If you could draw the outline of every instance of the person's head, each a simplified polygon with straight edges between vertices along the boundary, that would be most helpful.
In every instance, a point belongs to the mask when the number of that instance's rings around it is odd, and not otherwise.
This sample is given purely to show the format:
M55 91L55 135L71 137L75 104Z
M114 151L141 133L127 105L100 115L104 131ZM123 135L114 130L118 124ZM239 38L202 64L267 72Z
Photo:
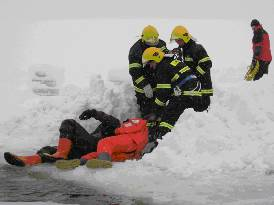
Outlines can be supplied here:
M151 46L156 46L158 44L159 40L159 34L157 30L154 26L150 25L147 26L143 29L141 37L142 41L143 42L148 45Z
M186 28L187 27L182 26L178 25L180 26L176 26L173 30L171 34L170 41L176 41L176 43L180 46L182 46L190 41L191 37L191 36Z
M258 25L259 27L260 23L257 19L253 19L251 22L250 27L251 25L252 30L254 30Z
M149 47L143 52L142 57L142 62L144 66L147 65L149 65L150 68L155 69L158 63L159 63L163 60L164 56L164 52L159 48L153 47Z

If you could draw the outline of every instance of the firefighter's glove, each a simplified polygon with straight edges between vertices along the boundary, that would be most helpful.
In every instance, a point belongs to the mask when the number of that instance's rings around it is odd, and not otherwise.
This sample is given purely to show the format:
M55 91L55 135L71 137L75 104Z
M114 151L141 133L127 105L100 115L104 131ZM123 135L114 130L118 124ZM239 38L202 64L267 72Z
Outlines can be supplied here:
M145 96L148 98L152 98L153 96L153 90L150 84L148 84L143 88Z
M86 164L87 160L88 159L82 158L80 158L80 164L81 166Z
M182 61L182 52L180 48L175 48L171 51L169 51L173 54L173 58L178 60Z
M89 110L89 109L85 111L79 116L80 121L81 120L87 120L91 118L96 116L97 111L95 109Z
M173 90L174 92L174 96L181 96L182 95L182 91L181 91L180 87L176 86Z
M170 52L173 54L182 55L182 52L180 48L175 48Z

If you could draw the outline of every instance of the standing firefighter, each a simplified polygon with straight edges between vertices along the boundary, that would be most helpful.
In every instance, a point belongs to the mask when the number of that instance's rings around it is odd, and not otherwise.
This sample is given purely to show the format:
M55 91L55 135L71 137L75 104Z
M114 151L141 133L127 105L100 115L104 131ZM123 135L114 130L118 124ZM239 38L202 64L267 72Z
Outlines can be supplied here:
M197 77L187 65L179 60L175 60L171 57L165 57L163 52L158 48L154 47L150 47L145 50L142 56L143 64L146 64L150 69L155 71L156 75L156 82L157 82L154 101L153 106L153 111L157 117L161 118L158 129L155 134L154 137L159 139L173 128L176 122L185 109L190 108L195 108L196 103L200 100L201 96L200 89L201 85Z
M270 47L269 35L268 34L263 28L259 21L255 19L254 18L251 22L251 26L254 34L252 40L253 56L251 65L249 70L245 78L247 81L254 80L259 80L264 74L268 74L268 68L270 63L272 59Z
M189 66L198 78L201 83L201 91L202 97L199 105L196 109L196 111L202 111L207 110L210 104L210 98L213 94L213 91L210 71L212 64L211 60L203 46L201 44L197 44L192 38L187 29L183 26L176 26L172 31L170 40L172 41L174 40L180 46L173 51L179 51L179 55L180 55L185 64Z
M137 103L140 107L141 114L144 118L144 116L151 112L151 104L153 96L153 88L155 88L154 76L154 72L149 72L148 69L144 68L142 62L142 55L145 49L152 46L160 48L163 52L168 52L168 49L166 47L166 43L162 40L158 38L159 36L158 32L156 28L150 25L148 25L143 29L141 37L130 49L128 58L129 60L129 72L132 77L132 79L135 90L137 101Z

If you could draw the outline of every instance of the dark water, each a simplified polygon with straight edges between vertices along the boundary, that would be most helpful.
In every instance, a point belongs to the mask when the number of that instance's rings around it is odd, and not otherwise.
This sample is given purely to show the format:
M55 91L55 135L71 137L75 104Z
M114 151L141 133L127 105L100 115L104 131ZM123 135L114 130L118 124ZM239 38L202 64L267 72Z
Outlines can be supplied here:
M147 205L152 203L146 202L146 203L141 200L133 199L123 196L119 196L106 194L101 191L79 184L74 183L63 180L52 178L45 173L31 171L31 169L11 166L9 165L0 165L0 202L33 202L37 201L42 202L47 202L49 201L58 203L69 204L77 204L108 205Z

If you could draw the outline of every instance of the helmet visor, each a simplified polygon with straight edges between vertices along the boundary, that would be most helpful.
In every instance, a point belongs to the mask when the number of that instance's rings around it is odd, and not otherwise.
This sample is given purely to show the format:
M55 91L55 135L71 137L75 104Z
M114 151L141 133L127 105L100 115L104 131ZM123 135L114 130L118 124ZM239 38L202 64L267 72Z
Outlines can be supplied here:
M159 40L158 37L154 36L149 38L143 39L146 44L150 46L154 46L158 44Z
M171 34L170 41L171 42L175 40L182 39L180 37L175 34Z

